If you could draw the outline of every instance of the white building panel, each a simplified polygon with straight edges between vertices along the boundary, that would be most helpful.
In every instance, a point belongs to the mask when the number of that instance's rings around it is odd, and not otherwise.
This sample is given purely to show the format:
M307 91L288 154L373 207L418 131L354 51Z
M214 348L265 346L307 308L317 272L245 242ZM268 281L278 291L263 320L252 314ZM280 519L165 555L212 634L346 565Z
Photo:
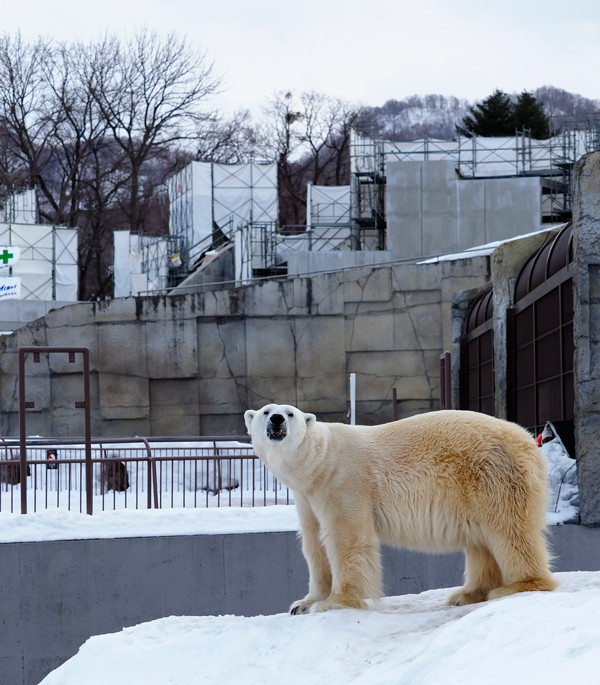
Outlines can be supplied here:
M218 228L230 237L244 224L276 222L278 213L277 184L277 169L275 163L265 164L249 163L229 165L206 162L191 162L188 166L167 179L170 207L170 234L187 241L190 265L205 251L210 248L214 229Z
M18 246L20 250L20 258L10 269L11 275L21 277L21 298L48 301L61 301L66 302L77 301L78 293L78 276L77 229L34 224L1 223L0 228L0 244Z

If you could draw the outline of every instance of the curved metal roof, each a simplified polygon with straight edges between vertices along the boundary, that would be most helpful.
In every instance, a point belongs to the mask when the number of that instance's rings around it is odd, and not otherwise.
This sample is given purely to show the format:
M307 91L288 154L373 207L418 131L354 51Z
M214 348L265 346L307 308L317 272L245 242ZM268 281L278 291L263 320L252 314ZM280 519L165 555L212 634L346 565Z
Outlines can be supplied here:
M520 273L515 286L515 303L521 299L573 261L573 241L572 222L568 222L562 229L545 243L526 263Z
M466 327L467 333L471 332L480 325L492 318L493 314L493 291L491 287L480 295L475 302L469 314Z

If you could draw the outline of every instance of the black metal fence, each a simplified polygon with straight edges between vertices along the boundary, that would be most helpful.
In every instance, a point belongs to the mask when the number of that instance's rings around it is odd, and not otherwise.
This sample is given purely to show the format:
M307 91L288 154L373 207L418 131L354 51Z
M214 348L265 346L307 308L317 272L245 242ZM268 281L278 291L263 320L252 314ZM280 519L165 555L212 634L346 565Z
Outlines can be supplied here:
M129 508L227 507L251 507L293 503L292 495L266 468L256 455L246 437L208 437L92 439L88 456L83 439L28 439L26 445L26 476L22 476L22 465L19 440L4 440L0 442L0 511L18 513L24 511L21 502L25 499L27 512L56 508L85 512Z

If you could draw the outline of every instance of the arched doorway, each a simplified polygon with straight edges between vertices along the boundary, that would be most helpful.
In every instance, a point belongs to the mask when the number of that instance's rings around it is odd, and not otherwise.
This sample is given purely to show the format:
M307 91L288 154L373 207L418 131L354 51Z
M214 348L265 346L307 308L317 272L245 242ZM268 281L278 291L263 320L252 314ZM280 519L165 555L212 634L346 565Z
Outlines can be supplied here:
M573 248L572 223L568 224L549 240L527 261L516 282L514 307L508 312L508 418L538 434L548 420L554 422L572 421L574 416L573 369L573 313L572 270Z
M491 288L479 296L473 305L467 319L465 336L462 343L461 356L461 377L460 381L461 397L461 408L493 415L495 410L494 352L493 343L493 292Z

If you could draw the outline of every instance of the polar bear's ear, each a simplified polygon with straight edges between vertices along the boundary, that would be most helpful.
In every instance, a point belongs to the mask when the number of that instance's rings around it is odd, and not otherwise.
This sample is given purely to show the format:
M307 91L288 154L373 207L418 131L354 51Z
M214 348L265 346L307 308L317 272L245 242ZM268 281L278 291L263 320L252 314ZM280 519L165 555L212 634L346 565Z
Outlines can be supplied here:
M316 415L315 415L311 413L304 413L304 417L307 427L312 428L316 422L317 420Z
M254 410L247 410L244 414L244 418L246 427L248 431L249 434L250 432L251 424L253 419L257 412Z

